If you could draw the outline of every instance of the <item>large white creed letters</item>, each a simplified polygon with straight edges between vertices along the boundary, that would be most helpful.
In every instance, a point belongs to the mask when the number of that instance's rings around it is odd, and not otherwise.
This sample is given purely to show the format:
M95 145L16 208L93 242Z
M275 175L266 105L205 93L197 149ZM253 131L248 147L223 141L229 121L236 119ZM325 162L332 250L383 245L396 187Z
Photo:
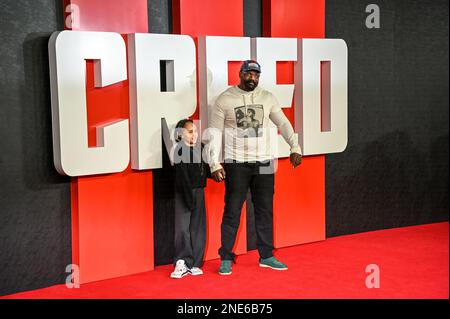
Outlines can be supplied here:
M162 129L161 124L168 125L167 131L171 130L179 119L190 117L196 110L196 78L195 45L191 37L184 35L138 34L128 35L128 56L130 80L130 111L132 142L132 169L153 169L162 167L162 153L164 149L161 142ZM160 65L166 65L166 91L161 91Z
M61 175L77 176L118 172L123 171L129 164L129 145L128 120L118 120L100 125L96 127L97 137L97 147L88 147L87 109L86 100L86 59L94 59L94 81L96 87L104 87L127 79L125 44L120 34L107 32L62 31L53 33L49 41L49 52L52 110L53 142L55 167Z
M293 100L294 84L276 84L277 74L277 61L297 61L297 39L293 38L252 38L252 58L257 60L261 66L262 70L262 74L259 81L259 86L260 86L274 94L282 108L290 108ZM278 146L275 148L277 151L276 157L288 157L290 154L290 148L288 144L281 135L278 135ZM271 128L275 128L275 124L270 121Z
M217 97L225 90L230 87L228 83L228 61L242 61L250 59L251 54L250 45L250 38L246 37L234 37L212 36L199 37L198 43L199 67L199 75L200 113L200 118L202 122L202 130L207 128L209 109L214 103Z
M119 172L125 170L130 160L130 139L132 168L137 170L161 168L164 148L160 140L163 135L167 150L171 149L169 134L178 120L191 116L195 111L197 104L195 43L188 35L128 34L128 60L131 138L128 119L119 119L97 126L97 147L88 147L87 107L86 102L86 59L94 60L94 79L96 87L104 87L127 79L127 63L125 41L119 33L106 32L62 31L54 33L50 38L49 47L53 132L54 162L59 173L71 176L78 176ZM256 58L263 67L259 85L273 93L283 107L290 107L295 99L295 128L304 155L312 155L342 152L347 146L347 47L345 41L338 39L260 38L205 36L199 38L198 48L200 111L201 130L207 128L209 108L221 92L228 88L228 62ZM294 61L294 84L276 84L276 61ZM278 135L277 157L289 156L289 145Z
M295 73L295 81L296 85L295 94L295 132L301 132L301 145L304 155L312 155L342 152L347 146L347 49L345 41L338 39L301 39L299 43L299 59L301 63L297 63Z

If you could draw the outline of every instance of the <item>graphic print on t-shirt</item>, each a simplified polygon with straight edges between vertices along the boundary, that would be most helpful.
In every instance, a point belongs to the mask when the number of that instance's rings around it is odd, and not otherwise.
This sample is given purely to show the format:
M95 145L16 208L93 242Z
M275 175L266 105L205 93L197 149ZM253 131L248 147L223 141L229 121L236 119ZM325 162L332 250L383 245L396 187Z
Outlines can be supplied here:
M264 113L263 106L259 104L253 104L251 105L239 106L234 109L238 131L238 137L244 138L253 137L261 137L263 134L263 125Z

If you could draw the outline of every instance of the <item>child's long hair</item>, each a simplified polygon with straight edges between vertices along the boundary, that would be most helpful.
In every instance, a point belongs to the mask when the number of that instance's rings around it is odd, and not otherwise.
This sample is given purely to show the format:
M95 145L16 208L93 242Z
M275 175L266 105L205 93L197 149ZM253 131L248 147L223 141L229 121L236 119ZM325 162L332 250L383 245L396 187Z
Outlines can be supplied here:
M176 142L180 142L182 138L182 130L187 123L192 123L193 125L193 121L189 119L182 119L177 123L175 127L174 138Z

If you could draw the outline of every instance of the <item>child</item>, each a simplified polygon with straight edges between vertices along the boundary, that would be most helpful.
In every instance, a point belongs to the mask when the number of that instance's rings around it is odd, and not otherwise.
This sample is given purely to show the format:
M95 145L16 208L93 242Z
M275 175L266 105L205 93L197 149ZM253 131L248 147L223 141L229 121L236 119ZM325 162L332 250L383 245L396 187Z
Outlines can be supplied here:
M174 154L175 172L175 249L174 264L175 268L169 277L174 278L181 278L187 274L198 275L204 274L201 269L206 241L206 214L204 194L204 188L206 184L207 177L210 173L209 166L203 161L202 156L203 145L197 142L198 135L196 127L192 120L185 119L178 122L175 129L175 139L177 143Z

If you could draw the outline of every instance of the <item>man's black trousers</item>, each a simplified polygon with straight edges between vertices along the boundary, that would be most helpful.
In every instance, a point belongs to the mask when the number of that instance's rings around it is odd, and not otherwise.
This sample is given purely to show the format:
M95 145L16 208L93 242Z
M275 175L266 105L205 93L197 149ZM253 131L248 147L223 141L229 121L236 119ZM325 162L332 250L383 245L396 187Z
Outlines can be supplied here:
M221 227L221 246L219 250L219 254L222 260L234 260L235 255L232 250L235 243L237 232L239 227L242 208L247 195L248 189L250 189L254 210L255 221L257 240L257 247L261 258L268 258L273 256L273 210L274 178L273 161L261 162L235 162L225 161L224 168L226 173L225 182L225 205Z

